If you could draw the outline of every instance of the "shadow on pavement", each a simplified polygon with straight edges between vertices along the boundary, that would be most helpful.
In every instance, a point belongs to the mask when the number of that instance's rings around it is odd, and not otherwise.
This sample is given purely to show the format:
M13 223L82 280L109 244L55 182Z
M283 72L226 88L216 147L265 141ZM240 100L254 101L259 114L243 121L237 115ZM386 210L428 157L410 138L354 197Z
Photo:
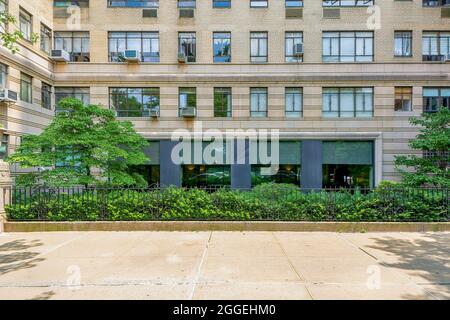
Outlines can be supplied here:
M447 300L450 295L450 235L447 233L439 233L433 234L429 233L418 239L379 238L374 238L375 244L368 246L368 248L383 251L397 258L396 262L384 262L385 265L392 268L400 269L413 278L415 282L431 293L434 297ZM406 299L414 299L414 296L409 295L402 297Z
M36 258L41 253L26 250L44 245L40 240L33 240L29 241L24 239L18 239L0 245L0 275L2 275L10 272L34 267L37 263L46 260L43 258Z

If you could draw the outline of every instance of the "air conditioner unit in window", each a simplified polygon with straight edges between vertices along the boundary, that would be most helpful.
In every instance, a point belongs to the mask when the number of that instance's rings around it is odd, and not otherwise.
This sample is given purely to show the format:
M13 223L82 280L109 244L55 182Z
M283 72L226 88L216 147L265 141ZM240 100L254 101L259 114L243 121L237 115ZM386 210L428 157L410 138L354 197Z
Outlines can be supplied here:
M125 52L124 50L123 56L125 60L125 61L135 63L137 63L141 61L140 52L136 50L126 50Z
M51 59L56 62L68 62L71 60L70 55L67 51L63 50L52 50L51 53Z
M191 118L196 117L196 108L192 107L188 107L180 109L180 115L183 117L187 118Z
M160 115L160 113L158 109L150 109L149 112L149 116L153 118L158 118Z
M186 53L178 53L178 62L181 63L186 63L187 58L185 54Z
M194 9L180 9L179 12L179 18L194 18Z
M18 93L14 91L4 88L2 89L0 89L0 102L13 103L18 101Z
M304 51L303 44L304 43L299 43L294 46L294 56L299 57L303 56Z

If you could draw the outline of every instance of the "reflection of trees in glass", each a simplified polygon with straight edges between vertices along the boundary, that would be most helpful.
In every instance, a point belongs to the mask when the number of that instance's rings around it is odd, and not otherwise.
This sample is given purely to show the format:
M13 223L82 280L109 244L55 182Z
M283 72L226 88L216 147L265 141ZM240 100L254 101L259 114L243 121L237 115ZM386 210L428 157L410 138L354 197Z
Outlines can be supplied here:
M258 185L264 183L287 183L291 184L300 185L300 181L301 167L298 165L292 165L286 164L288 165L280 165L278 172L274 175L261 175L261 168L270 168L262 165L252 165L251 174L252 185Z
M183 168L183 186L189 187L202 186L227 186L231 185L230 166L222 165L217 166L215 165L184 165Z
M159 88L115 88L111 90L111 106L116 110L119 117L140 117L149 115L149 110L159 110Z

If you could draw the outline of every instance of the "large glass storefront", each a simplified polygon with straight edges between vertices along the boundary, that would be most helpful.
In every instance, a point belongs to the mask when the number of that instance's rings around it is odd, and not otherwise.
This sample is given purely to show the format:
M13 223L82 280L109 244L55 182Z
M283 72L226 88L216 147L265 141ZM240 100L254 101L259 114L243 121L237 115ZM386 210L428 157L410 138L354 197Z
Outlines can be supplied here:
M231 169L230 165L182 165L182 187L214 187L231 186Z
M270 166L266 164L263 164L261 157L259 144L254 148L254 152L259 152L254 158L256 163L252 163L251 168L251 181L253 186L264 183L288 183L298 185L300 185L301 165L301 141L279 141L279 155L278 159L279 163L278 168L272 166L273 170L269 170ZM273 159L271 156L271 150L272 146L270 142L267 142L267 148L262 152L267 154L267 156Z
M350 188L354 187L369 188L374 186L373 178L374 172L373 141L324 141L322 145L323 147L323 188Z

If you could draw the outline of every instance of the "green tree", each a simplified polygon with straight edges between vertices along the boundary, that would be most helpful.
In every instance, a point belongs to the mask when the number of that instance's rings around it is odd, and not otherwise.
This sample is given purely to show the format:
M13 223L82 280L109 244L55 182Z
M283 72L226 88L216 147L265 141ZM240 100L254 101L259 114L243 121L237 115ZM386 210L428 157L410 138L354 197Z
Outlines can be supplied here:
M421 186L450 187L449 157L450 147L450 109L442 107L435 113L426 113L420 118L410 118L411 125L421 126L420 133L409 144L411 149L429 153L427 157L413 155L401 156L396 156L395 165L401 174L403 183L409 186ZM413 170L404 170L408 168Z
M115 118L114 112L96 105L83 105L78 99L66 98L59 102L60 109L65 111L57 113L50 125L44 129L41 134L24 136L18 149L6 160L11 163L18 163L23 168L41 168L28 174L19 176L17 183L21 185L36 185L43 184L51 186L88 185L98 184L121 185L142 185L144 179L138 174L130 173L129 166L144 164L149 160L143 152L143 148L148 145L147 141L135 131L131 122L119 121Z
M17 19L6 11L0 11L0 45L4 47L14 53L18 52L19 49L16 42L20 39L24 39L24 34L20 30L20 29L17 25ZM34 44L38 39L38 35L34 33L31 36L31 40ZM14 25L16 30L12 32L8 31L8 26Z

